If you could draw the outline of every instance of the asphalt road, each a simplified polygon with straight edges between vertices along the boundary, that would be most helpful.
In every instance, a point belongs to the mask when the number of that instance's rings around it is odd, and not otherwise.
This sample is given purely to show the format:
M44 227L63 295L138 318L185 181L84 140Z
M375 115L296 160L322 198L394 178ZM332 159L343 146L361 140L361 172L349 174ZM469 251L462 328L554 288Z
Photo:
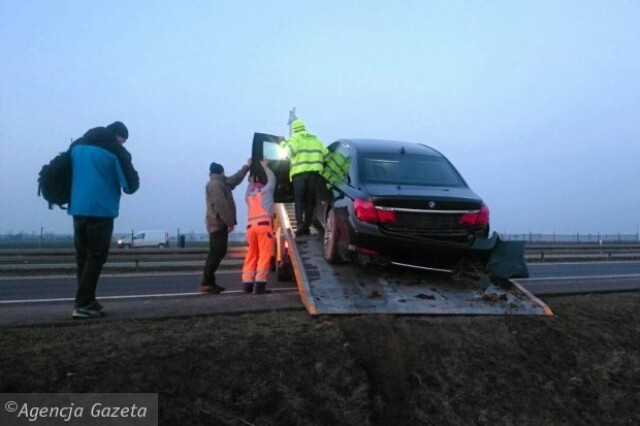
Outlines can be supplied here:
M640 262L634 261L632 262L593 262L542 264L528 265L531 278L514 280L537 296L544 297L573 294L602 293L611 292L640 291Z
M294 283L278 283L272 273L268 286L274 291L268 295L248 295L240 289L240 269L218 270L218 283L228 289L220 295L201 295L197 291L201 273L182 273L102 275L97 292L108 313L107 319L174 317L234 312L263 311L278 309L304 309ZM74 276L39 276L35 277L0 277L0 325L14 325L69 322L76 285ZM536 295L542 297L565 294L640 290L640 262L556 263L529 265L531 278L516 280Z
M98 286L98 292L100 300L112 300L142 297L157 297L186 296L198 294L197 290L202 276L201 272L174 273L110 275L102 274ZM39 303L43 301L73 301L76 289L76 281L74 276L40 276L36 277L0 278L0 302L6 305L9 301ZM226 288L228 294L242 293L240 281L240 269L236 270L221 270L216 273L218 284ZM279 292L296 290L295 283L279 283L271 276L269 287Z
M98 285L98 296L108 315L102 320L135 319L205 315L220 313L246 312L290 309L304 309L299 297L294 283L278 283L273 276L269 278L268 287L272 289L272 293L267 295L248 295L240 289L240 269L221 270L216 274L219 285L226 287L226 291L218 295L199 294L198 288L202 273L102 275ZM0 278L0 325L54 324L71 322L71 315L76 287L75 276L35 276L33 277L8 277Z
M548 278L553 277L572 277L576 278L580 277L607 276L630 275L640 275L640 262L636 261L621 262L615 262L588 262L566 263L560 263L528 264L528 268L532 279Z

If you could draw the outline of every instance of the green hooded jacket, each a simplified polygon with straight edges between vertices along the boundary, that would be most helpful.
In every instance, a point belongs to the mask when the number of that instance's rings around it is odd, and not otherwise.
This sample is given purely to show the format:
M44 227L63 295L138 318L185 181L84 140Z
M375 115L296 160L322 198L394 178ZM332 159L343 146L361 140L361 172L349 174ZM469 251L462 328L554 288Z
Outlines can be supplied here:
M324 167L323 165L329 154L327 149L320 139L313 134L307 131L302 121L298 119L292 123L293 133L288 140L282 141L280 145L286 150L287 155L291 161L290 172L289 176L291 181L295 175L306 172L313 172L322 173Z

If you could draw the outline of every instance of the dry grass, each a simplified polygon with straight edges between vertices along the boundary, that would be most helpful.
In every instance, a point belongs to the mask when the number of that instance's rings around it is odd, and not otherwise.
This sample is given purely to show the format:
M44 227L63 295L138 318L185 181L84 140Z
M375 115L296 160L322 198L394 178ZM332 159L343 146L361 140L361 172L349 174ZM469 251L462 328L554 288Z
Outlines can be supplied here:
M498 317L407 317L377 316L312 318L300 311L167 320L88 323L64 327L0 328L0 392L159 392L160 424L279 425L394 425L422 424L443 425L574 425L640 425L640 294L612 295L568 297L547 300L556 314L554 318Z

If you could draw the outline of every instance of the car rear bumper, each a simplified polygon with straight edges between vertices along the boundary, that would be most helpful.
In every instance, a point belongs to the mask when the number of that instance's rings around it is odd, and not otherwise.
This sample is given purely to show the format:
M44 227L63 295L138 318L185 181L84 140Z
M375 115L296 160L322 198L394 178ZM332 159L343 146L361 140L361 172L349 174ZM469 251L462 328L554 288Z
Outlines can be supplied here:
M352 256L356 257L364 255L370 257L373 261L386 263L391 262L398 262L421 266L449 266L467 255L474 257L483 254L474 249L475 238L468 243L460 243L408 236L382 233L377 225L368 224L354 220L350 222L351 244L348 248Z

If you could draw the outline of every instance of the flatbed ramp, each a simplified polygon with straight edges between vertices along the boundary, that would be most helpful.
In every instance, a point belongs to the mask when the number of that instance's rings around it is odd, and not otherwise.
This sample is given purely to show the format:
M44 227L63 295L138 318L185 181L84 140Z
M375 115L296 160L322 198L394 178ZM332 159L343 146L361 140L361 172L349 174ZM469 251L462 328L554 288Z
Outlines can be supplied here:
M548 306L521 286L510 280L500 280L499 284L491 282L486 276L476 276L472 278L454 279L443 274L420 271L397 267L384 268L371 266L367 268L355 264L332 265L324 260L322 235L315 233L294 239L291 227L286 226L283 233L289 245L289 253L296 281L303 304L311 315L338 314L391 314L438 315L553 315ZM277 209L279 216L287 214L286 207L282 206ZM282 221L288 224L288 218L282 216Z

